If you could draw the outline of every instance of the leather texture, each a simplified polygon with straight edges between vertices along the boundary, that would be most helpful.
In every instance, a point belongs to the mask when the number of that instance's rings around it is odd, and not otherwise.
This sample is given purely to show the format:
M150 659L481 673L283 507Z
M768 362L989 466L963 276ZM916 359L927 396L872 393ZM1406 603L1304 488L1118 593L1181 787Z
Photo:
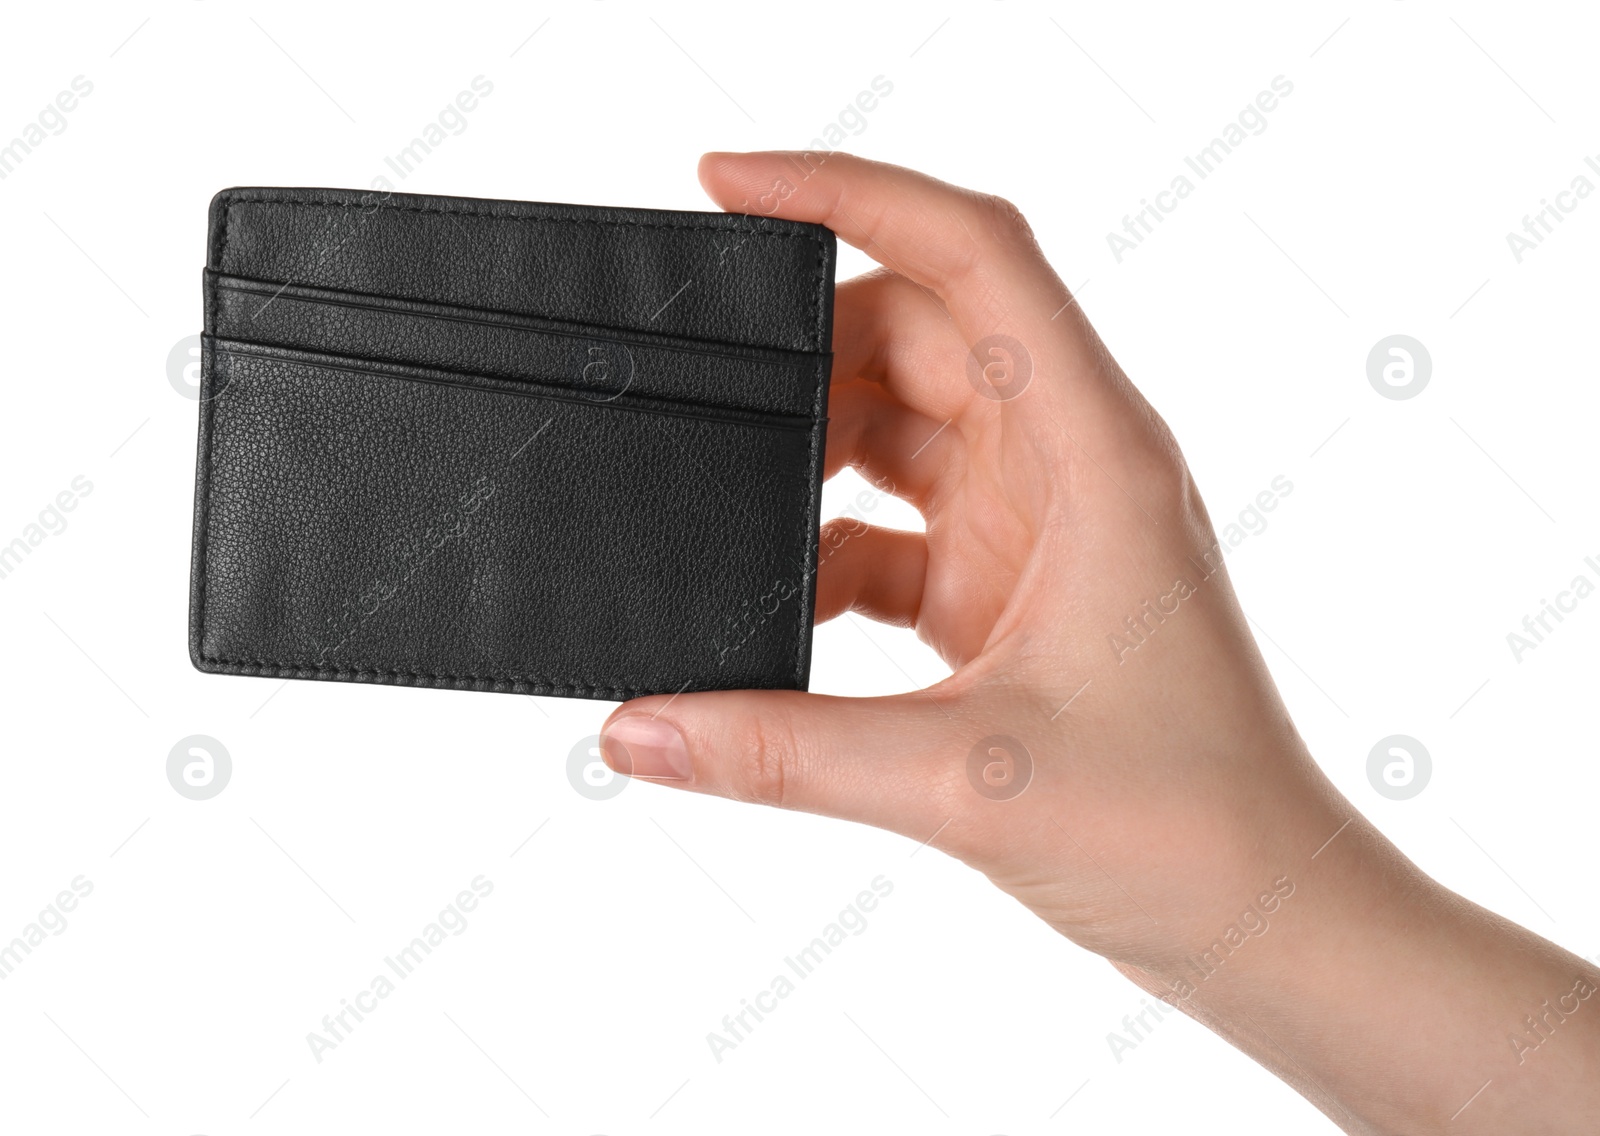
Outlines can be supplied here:
M768 218L310 189L223 190L210 205L190 620L190 658L206 672L617 699L702 689L806 688L809 675L836 248L826 228Z

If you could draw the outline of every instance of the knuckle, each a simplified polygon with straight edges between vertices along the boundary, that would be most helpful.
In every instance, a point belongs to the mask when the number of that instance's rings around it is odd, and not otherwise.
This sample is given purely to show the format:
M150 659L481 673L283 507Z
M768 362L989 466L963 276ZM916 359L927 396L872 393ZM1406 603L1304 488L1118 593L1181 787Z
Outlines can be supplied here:
M785 720L770 716L755 716L743 727L737 744L734 785L735 795L741 800L784 808L795 751L795 739Z
M1031 227L1019 207L1008 199L995 195L984 195L983 204L991 229L1002 242L1009 245L1018 244L1030 247L1034 244L1034 235Z
M854 517L835 517L824 523L819 530L819 543L824 553L833 553L852 539L867 535L871 527L866 522Z
M1164 524L1170 520L1187 518L1194 512L1198 494L1192 474L1182 450L1170 429L1154 410L1141 400L1113 432L1114 443L1098 449L1096 458L1085 457L1081 452L1073 456L1075 467L1081 462L1083 475L1091 482L1109 472L1142 509Z
M1148 424L1133 437L1124 441L1123 452L1133 477L1151 493L1163 497L1180 497L1187 477L1187 467L1180 450L1169 432L1161 428L1159 420Z
M938 282L941 293L957 286L990 286L1002 263L1019 256L1043 256L1032 229L1017 206L1002 197L965 189L966 207L956 213L965 239L959 249L952 248L949 267Z
M964 249L952 255L952 265L942 282L948 287L969 284L991 274L999 264L1013 257L1041 255L1031 228L1019 208L1004 197L966 190L966 207L956 213L965 236Z
M1198 512L1203 513L1198 487L1186 462L1175 444L1170 445L1157 442L1149 447L1143 458L1145 471L1141 481L1151 499L1151 506L1163 521L1174 520L1185 530L1189 529Z

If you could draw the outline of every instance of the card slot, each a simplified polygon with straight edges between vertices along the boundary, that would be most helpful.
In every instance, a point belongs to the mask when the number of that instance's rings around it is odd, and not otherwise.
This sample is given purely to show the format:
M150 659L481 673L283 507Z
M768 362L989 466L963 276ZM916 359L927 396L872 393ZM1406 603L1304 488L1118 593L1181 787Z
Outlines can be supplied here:
M309 351L272 344L207 337L208 344L218 354L279 361L326 371L380 379L391 379L480 391L489 394L562 403L621 413L693 419L775 430L807 432L822 423L808 416L778 414L648 397L631 392L608 395L592 395L567 387L539 382L503 379L488 375L417 366L367 358ZM226 391L225 380L204 397L216 397Z
M417 299L590 323L611 324L771 348L825 352L828 348L836 241L823 226L770 217L503 201L330 189L260 187L224 189L211 202L207 267L237 276L378 294L400 293Z
M253 280L208 272L212 305L207 326L220 339L355 358L383 365L413 366L568 389L591 401L635 396L683 405L784 416L821 417L831 355L780 351L661 335L636 330L581 325L510 313Z
M190 653L199 668L213 672L621 699L665 691L806 685L816 550L816 488L822 427L774 429L758 416L671 413L491 380L488 384L222 341L207 337L202 359L201 465ZM605 523L597 525L584 500L607 501Z

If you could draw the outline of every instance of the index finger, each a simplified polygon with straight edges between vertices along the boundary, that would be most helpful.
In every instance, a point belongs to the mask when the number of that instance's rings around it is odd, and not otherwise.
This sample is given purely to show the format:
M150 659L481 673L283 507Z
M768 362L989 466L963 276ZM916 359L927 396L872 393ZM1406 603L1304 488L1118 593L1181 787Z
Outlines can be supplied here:
M1070 294L1042 256L1021 212L1004 200L958 187L909 169L836 152L823 156L805 152L770 151L747 153L707 153L700 161L699 176L709 196L730 211L820 223L888 268L930 290L943 301L970 344L997 332L1022 335L1070 300Z

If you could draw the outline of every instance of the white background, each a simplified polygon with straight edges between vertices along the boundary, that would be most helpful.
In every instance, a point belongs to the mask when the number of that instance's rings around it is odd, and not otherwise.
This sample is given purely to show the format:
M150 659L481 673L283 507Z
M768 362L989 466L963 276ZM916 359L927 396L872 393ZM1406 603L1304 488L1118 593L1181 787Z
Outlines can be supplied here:
M348 14L330 5L29 6L6 14L0 141L21 130L79 74L94 90L0 185L6 400L0 444L0 545L19 535L80 474L93 490L0 586L5 782L0 801L0 942L20 933L79 874L94 891L0 986L0 1126L33 1132L803 1132L1330 1131L1320 1114L1224 1043L1176 1014L1118 1062L1106 1041L1143 995L939 851L861 828L637 785L597 802L568 783L567 755L609 709L590 702L204 676L189 668L185 628L197 405L168 383L167 353L200 325L206 201L230 184L363 186L478 74L494 91L398 189L417 193L708 209L693 174L701 150L807 146L878 75L894 85L847 148L1014 199L1124 366L1176 429L1220 527L1281 474L1295 487L1229 566L1300 729L1335 783L1444 883L1588 957L1600 953L1593 870L1594 681L1600 598L1590 599L1518 663L1505 637L1600 554L1593 514L1597 195L1518 264L1505 237L1600 154L1591 16L1575 4L1033 5L642 7L595 1L571 6L389 6ZM818 632L813 688L834 694L902 691L944 672L911 635L847 618ZM705 1036L881 873L895 890L853 937L719 1065ZM319 1065L305 1038L480 873L495 889L454 936ZM1294 93L1121 264L1105 238L1280 74ZM1418 398L1390 401L1367 383L1368 350L1394 332L1426 344L1433 378ZM1428 747L1434 775L1413 800L1387 801L1366 780L1368 750L1398 732ZM213 800L185 800L166 781L168 750L194 733L226 745L233 779ZM835 509L861 488L849 475L828 490ZM873 520L915 523L892 501Z

